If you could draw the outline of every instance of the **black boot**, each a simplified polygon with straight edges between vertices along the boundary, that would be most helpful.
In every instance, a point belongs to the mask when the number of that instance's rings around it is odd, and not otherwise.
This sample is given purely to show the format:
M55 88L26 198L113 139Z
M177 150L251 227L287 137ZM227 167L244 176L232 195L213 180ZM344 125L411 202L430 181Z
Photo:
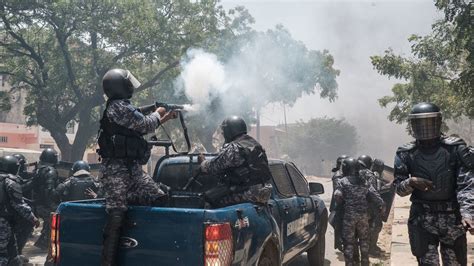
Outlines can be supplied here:
M102 261L101 266L117 266L116 258L119 242L121 228L125 217L125 211L117 210L113 210L108 213L107 223L104 229L103 236L103 242Z

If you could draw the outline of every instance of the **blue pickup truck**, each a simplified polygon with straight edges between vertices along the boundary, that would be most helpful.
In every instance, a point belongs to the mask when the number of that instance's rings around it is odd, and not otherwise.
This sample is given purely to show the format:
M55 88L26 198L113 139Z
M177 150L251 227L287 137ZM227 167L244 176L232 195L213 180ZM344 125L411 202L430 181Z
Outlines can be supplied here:
M122 232L119 255L119 265L279 265L286 264L303 252L307 252L310 265L323 265L325 250L325 237L328 215L325 205L318 195L325 192L323 186L318 183L308 183L294 164L278 160L270 160L270 167L273 178L273 194L267 205L258 205L246 203L220 208L210 208L203 195L205 191L215 187L219 176L202 175L192 178L198 172L197 155L187 155L165 156L156 165L153 179L172 187L168 205L157 207L135 206L130 207L127 216L127 221ZM56 265L100 265L102 242L102 232L105 222L104 201L99 199L62 203L52 217L51 247L49 256Z

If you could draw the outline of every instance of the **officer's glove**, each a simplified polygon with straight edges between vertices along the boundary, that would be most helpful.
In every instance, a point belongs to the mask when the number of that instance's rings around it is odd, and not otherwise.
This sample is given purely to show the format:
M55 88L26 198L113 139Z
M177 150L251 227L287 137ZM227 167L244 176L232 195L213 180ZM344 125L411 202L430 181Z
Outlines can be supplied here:
M33 220L33 224L35 228L38 228L40 225L40 220L36 217L34 217Z
M433 189L434 187L432 181L429 180L424 178L418 177L410 177L409 181L409 185L412 187L422 191L428 191Z
M198 155L198 164L201 164L205 159L205 155L202 153Z
M462 222L463 227L472 235L474 235L474 227L472 222L471 219L466 218L462 218L461 222Z

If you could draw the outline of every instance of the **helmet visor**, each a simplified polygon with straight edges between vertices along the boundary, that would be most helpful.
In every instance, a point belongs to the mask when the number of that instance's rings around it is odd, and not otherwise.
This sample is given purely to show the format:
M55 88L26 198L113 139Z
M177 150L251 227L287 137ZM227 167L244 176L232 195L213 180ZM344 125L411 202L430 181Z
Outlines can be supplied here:
M429 113L410 114L409 117L410 122L413 136L418 140L426 140L438 138L441 136L441 123L442 121L441 117L441 113L437 112Z
M127 71L127 75L126 78L129 82L131 86L134 89L138 89L136 88L140 87L141 83L136 79L130 71Z

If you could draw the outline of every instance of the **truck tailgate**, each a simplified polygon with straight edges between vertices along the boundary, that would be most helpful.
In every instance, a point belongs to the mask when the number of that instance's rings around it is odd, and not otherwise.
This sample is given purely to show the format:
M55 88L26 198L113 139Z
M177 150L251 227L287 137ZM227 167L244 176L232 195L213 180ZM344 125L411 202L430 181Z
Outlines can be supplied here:
M203 229L204 209L194 209L150 207L139 207L131 207L128 212L126 222L123 228L118 260L120 265L195 265L203 263ZM80 203L62 203L58 210L60 217L60 227L59 231L60 253L59 265L100 265L102 245L102 230L105 224L106 215L102 204Z

